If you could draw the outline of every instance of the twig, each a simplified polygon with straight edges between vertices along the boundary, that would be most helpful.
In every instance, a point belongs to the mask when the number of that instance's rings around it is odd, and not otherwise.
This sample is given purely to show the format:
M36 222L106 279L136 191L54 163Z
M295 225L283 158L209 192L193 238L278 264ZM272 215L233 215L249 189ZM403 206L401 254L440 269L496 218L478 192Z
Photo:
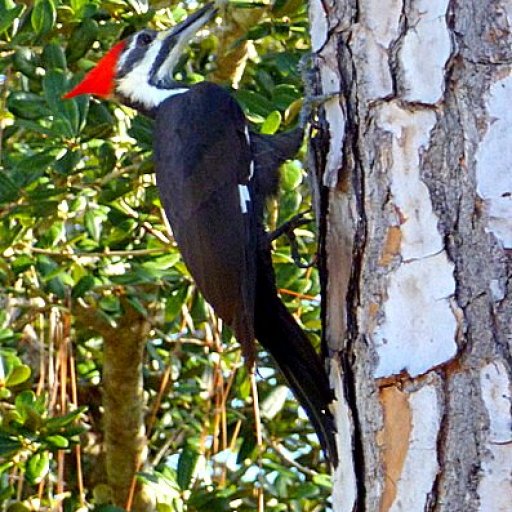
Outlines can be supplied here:
M78 408L78 398L76 374L75 366L76 362L74 356L72 344L70 342L68 346L69 354L70 382L71 388L71 396L73 407ZM77 484L79 495L79 502L82 507L85 505L85 493L83 479L83 475L81 457L81 447L79 443L75 447L76 471Z
M317 297L311 295L305 294L299 293L301 292L297 292L290 290L281 288L278 290L280 294L288 295L302 299L307 300L318 301Z
M297 267L306 269L316 265L316 255L310 263L302 263L297 240L294 230L303 225L307 224L312 221L303 217L312 210L307 210L296 215L279 227L269 235L272 242L283 235L286 235L290 243L292 259Z
M286 222L280 226L270 233L270 240L273 241L285 234L286 235L301 226L310 223L311 219L304 218L306 217L304 216L311 212L311 209L298 213Z
M287 454L284 448L281 443L277 443L269 437L267 440L278 456L282 459L288 464L294 467L303 473L309 476L313 477L318 475L319 473L305 466L304 466L297 462Z
M60 362L60 370L59 375L60 379L60 414L67 414L67 392L68 370L68 348L70 340L70 334L71 322L69 312L65 312L63 318L56 317L60 319L58 333L59 351L58 355ZM58 466L57 473L57 494L60 495L64 492L65 484L65 454L64 450L58 450L57 455ZM58 503L58 509L62 511L62 503Z
M261 419L259 405L258 389L257 388L256 375L253 369L249 369L249 376L251 388L251 392L253 399L253 411L255 423L255 432L258 451L258 457L259 477L263 474L262 454L263 448L263 440L261 424ZM262 482L260 480L260 484L257 488L257 497L258 503L257 512L264 512L264 490Z
M27 244L22 244L23 248L28 252L32 252L38 254L48 255L57 258L68 258L99 257L119 257L142 256L167 252L170 251L168 247L145 249L123 250L106 250L103 252L65 252L39 248L37 247L33 247Z
M146 435L148 439L151 437L151 434L156 421L157 414L161 404L162 399L166 391L170 378L172 361L169 362L161 378L159 390L153 405L149 418L147 422L147 431Z

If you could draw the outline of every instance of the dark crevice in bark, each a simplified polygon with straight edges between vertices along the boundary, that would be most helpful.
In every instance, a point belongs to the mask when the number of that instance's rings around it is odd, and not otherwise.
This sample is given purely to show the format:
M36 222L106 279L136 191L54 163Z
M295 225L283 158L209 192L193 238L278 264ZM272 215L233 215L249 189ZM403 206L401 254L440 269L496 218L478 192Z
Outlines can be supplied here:
M321 118L319 125L318 134L310 140L310 146L313 157L315 169L309 171L316 174L311 178L317 181L320 194L319 200L320 202L319 208L320 216L317 220L319 232L318 249L318 268L321 292L321 307L320 311L322 329L321 338L321 347L323 358L329 358L334 355L329 353L329 347L326 335L327 315L327 296L328 272L326 246L329 202L329 189L322 185L322 177L318 171L325 169L325 157L328 151L329 141L327 136L328 130L324 118Z
M493 341L496 348L497 353L507 362L507 368L509 372L509 376L512 381L512 374L510 374L512 367L512 353L509 346L510 340L505 337L500 336L500 334L503 330L503 326L499 325L499 319L497 315L493 304L491 302L490 306L490 310L489 314L491 319L492 325L492 329Z
M390 73L392 84L392 97L397 99L399 92L399 84L398 75L400 71L400 67L398 55L404 35L408 29L408 21L405 2L402 2L402 8L399 21L400 29L396 39L390 43L388 52L389 58Z
M440 421L438 437L437 436L436 449L439 468L430 491L427 496L427 502L425 508L425 512L435 512L439 503L441 498L442 486L445 476L443 469L445 466L446 455L445 450L448 434L450 417L448 412L449 376L445 371L439 370L440 379L443 384L443 413Z
M354 470L356 481L357 494L354 512L366 512L365 462L363 441L361 433L360 420L357 406L357 399L355 385L356 377L353 370L353 355L349 349L342 353L340 358L343 371L343 377L344 391L347 401L352 413L354 425L353 440L353 448ZM350 328L350 319L349 321L349 330Z
M366 241L366 216L364 206L365 193L362 160L358 145L358 100L355 88L356 81L356 73L349 43L340 39L338 50L340 69L341 90L346 92L346 127L343 151L343 169L346 174L340 177L342 185L344 180L350 180L356 203L358 218L354 236L353 255L351 274L346 301L347 307L347 345L346 350L341 359L343 369L345 390L347 401L352 413L354 423L353 450L357 492L356 511L362 512L366 511L366 469L363 438L358 406L356 387L357 376L354 370L356 366L354 344L362 342L357 317L357 306L360 302L360 295L359 290L363 265L363 257Z

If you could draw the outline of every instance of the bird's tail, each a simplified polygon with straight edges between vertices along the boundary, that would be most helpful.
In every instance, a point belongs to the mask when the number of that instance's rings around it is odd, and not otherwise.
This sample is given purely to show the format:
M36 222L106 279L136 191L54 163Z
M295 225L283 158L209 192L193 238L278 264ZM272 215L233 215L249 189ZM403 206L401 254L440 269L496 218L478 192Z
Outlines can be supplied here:
M335 439L335 429L334 420L329 407L334 398L322 361L304 332L287 309L277 294L270 250L267 248L258 250L255 319L255 334L259 342L274 358L298 401L305 410L315 429L324 452L332 465L337 467L338 457Z

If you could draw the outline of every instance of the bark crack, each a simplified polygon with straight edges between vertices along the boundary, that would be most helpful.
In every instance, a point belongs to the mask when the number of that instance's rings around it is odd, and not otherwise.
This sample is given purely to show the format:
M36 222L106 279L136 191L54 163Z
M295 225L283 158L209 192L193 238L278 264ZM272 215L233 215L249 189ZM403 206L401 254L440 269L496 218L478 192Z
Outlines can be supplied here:
M343 168L350 173L357 211L357 217L354 236L352 269L346 301L347 309L347 346L342 358L342 363L347 400L353 416L354 426L354 433L353 446L357 493L358 498L354 508L358 512L364 512L366 508L366 467L364 450L363 431L359 414L358 399L356 389L356 382L357 376L353 370L356 366L354 344L361 341L357 315L357 306L360 302L360 285L366 239L366 215L364 207L365 188L362 159L359 149L358 128L358 114L360 104L357 88L357 72L350 44L350 38L346 41L340 40L338 54L349 58L337 60L341 63L340 70L340 77L343 91L352 98L347 98L346 129L343 152L344 160Z

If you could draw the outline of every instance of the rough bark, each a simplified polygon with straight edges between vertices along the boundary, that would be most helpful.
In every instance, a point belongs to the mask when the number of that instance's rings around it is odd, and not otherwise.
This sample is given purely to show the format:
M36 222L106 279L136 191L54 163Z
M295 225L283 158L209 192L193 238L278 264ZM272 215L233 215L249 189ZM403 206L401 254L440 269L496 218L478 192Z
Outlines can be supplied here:
M510 1L340 0L336 3L313 0L310 6L314 59L318 73L318 93L341 93L323 105L318 138L313 141L321 184L325 301L325 341L331 357L331 376L337 390L338 443L342 462L335 473L333 500L336 511L509 511L512 503L511 353L512 333L512 172L512 109L512 5Z
M149 331L149 323L125 301L123 301L124 314L119 320L117 326L112 326L102 319L93 308L85 308L77 303L73 312L82 323L97 331L103 338L104 346L103 373L102 377L103 391L103 426L106 461L106 477L111 500L116 506L123 507L127 504L135 474L141 468L146 456L146 441L144 421L144 409L142 371L143 352ZM144 492L137 492L131 509L137 512L148 511L154 508L151 496Z

